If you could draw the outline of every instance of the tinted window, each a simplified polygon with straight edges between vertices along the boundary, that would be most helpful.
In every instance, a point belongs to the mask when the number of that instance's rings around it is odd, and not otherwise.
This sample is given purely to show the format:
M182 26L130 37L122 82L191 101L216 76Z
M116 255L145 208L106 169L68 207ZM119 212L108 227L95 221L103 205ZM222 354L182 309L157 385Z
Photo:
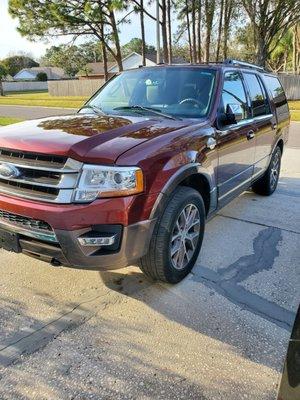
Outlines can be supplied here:
M202 118L208 115L215 83L215 71L211 69L184 67L160 67L158 68L143 68L130 71L126 71L114 78L106 85L91 99L90 103L101 108L107 114L127 115L144 113L148 115L147 110L140 110L128 109L133 106L143 106L175 116L190 118Z
M286 96L285 95L284 91L280 82L279 79L273 76L265 75L264 78L267 87L271 93L273 99L277 109L277 114L284 114L289 113Z
M248 73L244 73L244 77L249 91L251 101L251 105L253 114L253 117L264 115L268 114L267 106L267 102L266 97L260 82L255 74Z
M229 72L225 73L223 90L222 93L222 101L220 113L226 113L227 105L237 105L241 107L243 111L243 119L248 119L248 108L245 90L241 77L239 72Z

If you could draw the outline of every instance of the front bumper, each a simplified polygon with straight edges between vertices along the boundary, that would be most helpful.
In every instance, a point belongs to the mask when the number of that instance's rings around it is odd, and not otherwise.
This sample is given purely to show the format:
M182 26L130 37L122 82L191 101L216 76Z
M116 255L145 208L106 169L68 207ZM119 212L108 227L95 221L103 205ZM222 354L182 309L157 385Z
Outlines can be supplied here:
M11 231L19 237L20 250L25 254L58 266L63 265L77 268L102 270L117 269L132 264L147 253L156 220L148 218L153 200L151 196L118 198L112 199L102 199L88 205L70 205L66 206L43 204L19 199L0 196L0 210L4 210L6 219L4 224L0 214L0 229ZM95 232L100 234L110 229L117 229L119 234L117 246L104 246L100 247L84 246L79 242L78 238ZM30 230L26 228L28 223L39 228L41 224L46 223L52 232L46 231L45 235L27 234Z
M147 253L156 220L153 219L140 222L129 226L123 227L119 248L113 252L103 247L98 249L86 247L82 247L77 239L88 230L84 229L73 231L56 230L55 233L58 240L58 244L53 244L22 237L20 240L20 246L24 254L34 257L40 260L48 262L55 266L63 265L80 269L87 269L108 270L121 268L130 265L134 263Z

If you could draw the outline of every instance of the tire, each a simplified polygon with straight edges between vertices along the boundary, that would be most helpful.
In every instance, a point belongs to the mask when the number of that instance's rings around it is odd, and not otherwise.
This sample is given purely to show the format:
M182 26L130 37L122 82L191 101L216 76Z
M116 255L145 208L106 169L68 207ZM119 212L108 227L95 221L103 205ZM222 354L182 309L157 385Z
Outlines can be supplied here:
M277 146L274 151L271 158L269 166L263 176L253 183L252 188L254 192L260 195L269 196L276 190L278 183L280 171L281 163L281 155L282 157L281 149Z
M203 200L200 194L195 190L189 187L179 186L173 193L168 203L156 225L150 243L148 253L140 259L139 264L140 269L149 277L153 279L174 284L180 282L192 269L196 261L201 248L204 233L206 213ZM180 250L175 250L180 247ZM172 257L171 252L174 253ZM186 251L186 254L182 254Z

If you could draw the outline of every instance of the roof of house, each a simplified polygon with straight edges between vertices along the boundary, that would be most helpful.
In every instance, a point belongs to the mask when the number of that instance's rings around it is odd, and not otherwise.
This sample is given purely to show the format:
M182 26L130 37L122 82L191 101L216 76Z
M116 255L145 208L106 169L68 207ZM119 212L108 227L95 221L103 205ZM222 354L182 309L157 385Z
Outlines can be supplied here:
M104 63L102 62L95 62L91 63L88 63L85 68L86 68L89 76L96 75L100 75L104 74ZM108 62L108 70L115 65L115 62ZM84 72L81 72L77 74L81 76L84 75Z
M63 69L58 67L34 67L30 68L25 68L18 72L14 77L14 79L22 78L21 77L23 73L28 74L35 78L37 74L42 72L47 74L48 79L61 79L65 77L67 77L66 76Z
M91 76L104 75L104 66L103 62L95 62L93 63L88 63L85 68L87 72L81 71L76 76ZM142 57L139 53L133 52L128 55L122 59L124 69L135 68L142 64ZM146 54L146 66L156 65L156 52ZM113 73L118 72L118 65L114 62L108 62L108 72ZM181 57L173 57L173 64L182 64L187 63L185 59Z

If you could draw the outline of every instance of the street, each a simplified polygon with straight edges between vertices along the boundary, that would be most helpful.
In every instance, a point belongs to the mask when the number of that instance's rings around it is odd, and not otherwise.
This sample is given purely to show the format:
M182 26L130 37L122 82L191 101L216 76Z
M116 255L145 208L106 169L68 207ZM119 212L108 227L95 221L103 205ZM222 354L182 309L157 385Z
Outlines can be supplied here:
M34 259L0 250L0 399L53 400L77 399L118 400L136 399L233 400L268 400L275 399L294 318L299 303L300 283L299 263L300 255L300 123L292 123L289 144L284 153L278 190L270 197L261 197L248 190L223 209L207 224L203 247L193 272L180 284L174 286L148 281L136 266L109 272L85 271L66 268L56 268ZM22 118L26 107L13 107L19 115L10 115ZM9 106L0 106L0 115L9 115L2 112Z
M0 105L0 116L10 117L24 119L28 120L42 118L50 116L63 115L74 114L76 111L76 109L71 109L52 107L47 107L27 106L5 105Z

